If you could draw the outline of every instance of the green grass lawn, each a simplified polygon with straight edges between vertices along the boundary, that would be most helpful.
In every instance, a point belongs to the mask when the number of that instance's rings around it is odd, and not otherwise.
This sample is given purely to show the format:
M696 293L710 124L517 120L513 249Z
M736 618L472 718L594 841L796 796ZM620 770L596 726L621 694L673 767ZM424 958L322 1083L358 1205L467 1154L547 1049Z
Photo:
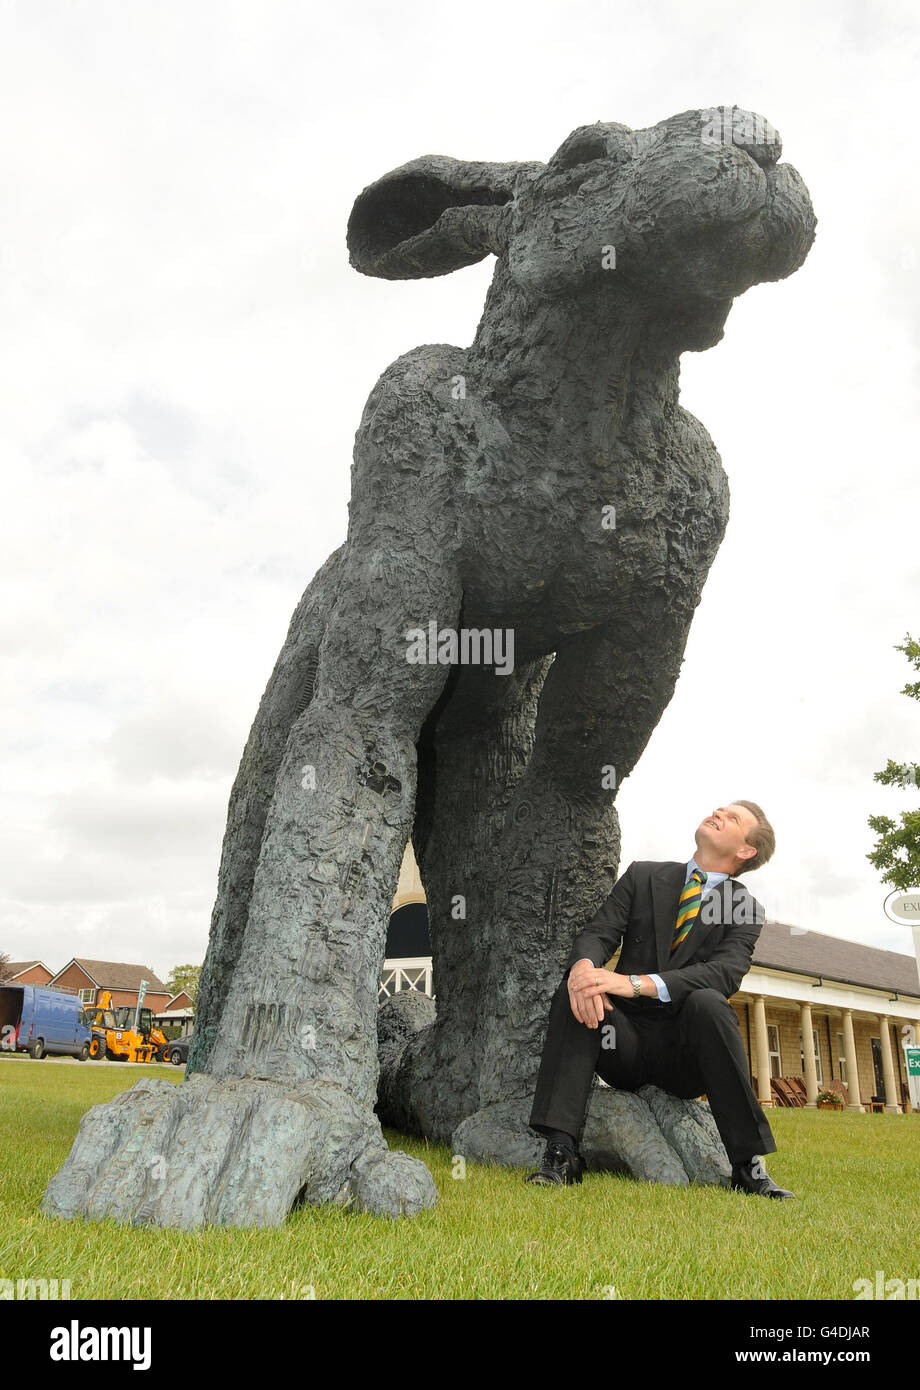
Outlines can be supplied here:
M310 1297L366 1299L853 1299L853 1281L883 1269L887 1278L920 1278L917 1229L920 1117L781 1110L769 1115L779 1148L766 1165L776 1181L796 1192L796 1201L779 1202L706 1187L673 1188L606 1174L588 1175L580 1188L546 1189L526 1186L521 1171L467 1163L465 1179L453 1178L450 1150L387 1131L389 1143L425 1160L441 1194L437 1206L411 1220L394 1221L336 1209L301 1209L281 1229L247 1230L216 1228L190 1232L46 1218L38 1212L45 1185L69 1152L82 1112L149 1075L182 1080L174 1067L116 1068L104 1064L60 1065L6 1057L0 1067L0 1278L71 1279L71 1298L285 1299Z

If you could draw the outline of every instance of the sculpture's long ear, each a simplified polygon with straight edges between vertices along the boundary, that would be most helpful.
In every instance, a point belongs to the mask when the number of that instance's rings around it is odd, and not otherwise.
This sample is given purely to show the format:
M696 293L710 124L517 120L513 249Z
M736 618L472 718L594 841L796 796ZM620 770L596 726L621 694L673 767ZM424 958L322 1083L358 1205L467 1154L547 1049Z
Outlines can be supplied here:
M348 222L347 243L351 265L361 273L389 279L420 278L441 275L472 264L503 249L501 227L503 207L545 167L540 163L475 163L429 154L398 167L364 189L355 202Z

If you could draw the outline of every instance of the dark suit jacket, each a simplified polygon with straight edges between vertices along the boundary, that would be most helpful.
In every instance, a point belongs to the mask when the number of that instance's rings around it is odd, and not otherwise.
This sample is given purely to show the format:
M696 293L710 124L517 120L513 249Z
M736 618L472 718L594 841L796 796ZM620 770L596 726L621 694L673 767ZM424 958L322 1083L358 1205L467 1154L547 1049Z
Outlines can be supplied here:
M676 1011L693 989L714 988L728 998L736 992L750 967L753 951L764 921L764 910L739 879L726 878L705 898L690 931L673 955L670 951L677 915L679 899L686 880L686 862L659 862L637 861L631 863L593 919L575 939L568 965L569 970L580 958L590 958L595 965L603 966L623 943L616 971L626 974L660 974ZM669 1009L658 1001L644 998L642 1002Z

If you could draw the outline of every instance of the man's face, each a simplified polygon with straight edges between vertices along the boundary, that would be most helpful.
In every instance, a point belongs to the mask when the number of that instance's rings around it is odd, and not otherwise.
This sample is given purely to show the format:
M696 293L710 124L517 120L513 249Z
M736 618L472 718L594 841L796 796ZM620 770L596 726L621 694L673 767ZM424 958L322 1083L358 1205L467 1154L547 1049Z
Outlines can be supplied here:
M744 851L743 858L749 859L754 857L756 851L754 846L747 844L747 836L757 825L756 816L745 807L735 804L731 804L718 808L702 821L696 832L697 849L708 851L708 857L731 863L733 871L742 865L738 857L739 851Z

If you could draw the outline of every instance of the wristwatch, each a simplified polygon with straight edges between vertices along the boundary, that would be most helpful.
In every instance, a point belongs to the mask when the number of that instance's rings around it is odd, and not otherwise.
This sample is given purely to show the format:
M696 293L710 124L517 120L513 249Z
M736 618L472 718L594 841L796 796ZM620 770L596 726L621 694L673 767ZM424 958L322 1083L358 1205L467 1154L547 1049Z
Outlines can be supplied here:
M641 993L641 976L636 974L631 974L628 978L633 987L633 997L636 998L640 997Z

